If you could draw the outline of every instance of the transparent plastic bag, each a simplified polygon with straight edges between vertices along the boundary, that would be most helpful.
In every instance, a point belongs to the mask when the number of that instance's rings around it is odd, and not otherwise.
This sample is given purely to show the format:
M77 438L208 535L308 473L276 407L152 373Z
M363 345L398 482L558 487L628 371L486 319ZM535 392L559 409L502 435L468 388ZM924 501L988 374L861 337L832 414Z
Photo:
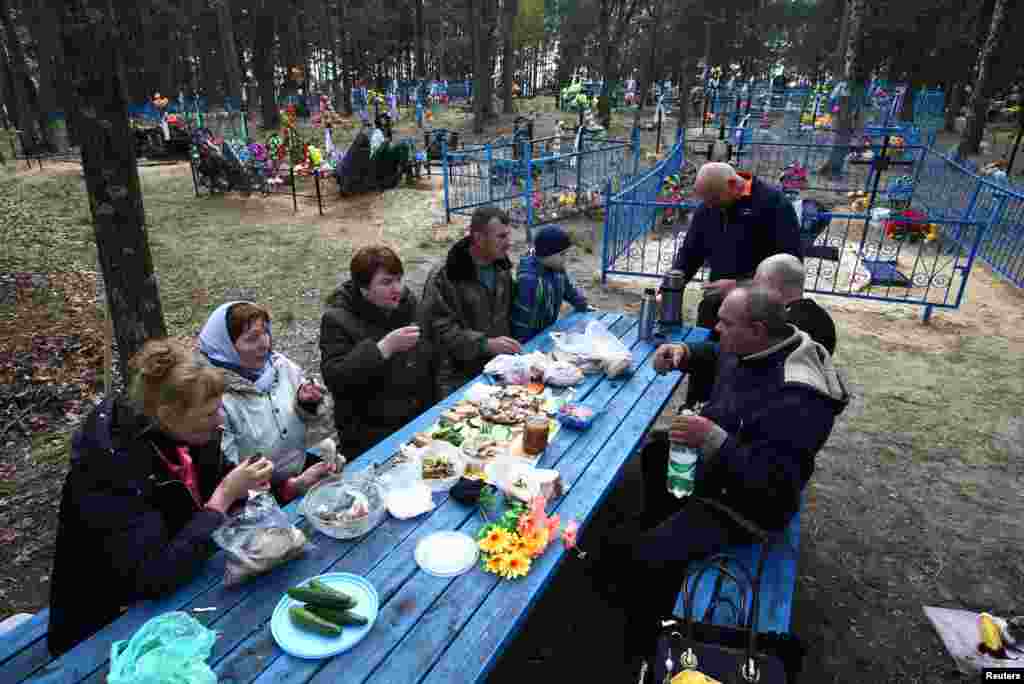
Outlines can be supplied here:
M593 320L588 322L583 330L572 330L567 333L550 333L556 350L580 367L585 372L589 369L599 369L613 379L624 372L632 365L632 355L628 348L600 321Z
M216 684L218 678L205 661L209 658L217 635L185 612L169 612L149 620L128 640L116 641L111 646L110 669L107 679L109 684Z
M305 534L292 524L269 492L259 492L250 497L241 512L232 516L212 535L215 542L227 555L224 581L225 587L239 584L250 578L264 573L302 554L309 547Z
M498 377L505 385L525 385L531 383L532 371L532 363L528 357L520 355L507 355L503 354L495 357L488 362L484 369L484 373Z

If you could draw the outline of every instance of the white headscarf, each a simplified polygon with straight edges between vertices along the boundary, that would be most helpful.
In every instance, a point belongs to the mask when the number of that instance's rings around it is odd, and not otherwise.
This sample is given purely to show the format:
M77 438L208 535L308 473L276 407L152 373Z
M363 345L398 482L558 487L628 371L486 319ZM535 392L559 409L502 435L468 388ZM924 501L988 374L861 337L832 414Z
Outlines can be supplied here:
M206 356L213 365L232 371L253 382L260 392L268 392L273 382L275 370L273 364L274 352L269 350L261 370L253 370L242 367L240 357L228 331L227 318L230 307L236 304L252 302L232 301L219 306L210 316L200 332L199 339L200 352ZM269 319L266 323L267 334L272 337Z

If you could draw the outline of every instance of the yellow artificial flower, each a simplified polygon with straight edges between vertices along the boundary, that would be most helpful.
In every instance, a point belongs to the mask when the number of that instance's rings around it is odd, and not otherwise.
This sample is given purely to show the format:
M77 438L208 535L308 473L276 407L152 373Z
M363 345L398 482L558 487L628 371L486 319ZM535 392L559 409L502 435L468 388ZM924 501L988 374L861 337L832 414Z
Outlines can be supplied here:
M534 527L526 536L522 538L522 548L526 554L532 558L540 556L547 548L550 538L550 533L547 527Z
M486 560L485 567L486 571L501 576L505 575L507 568L507 562L504 554L491 554Z
M498 527L494 527L483 539L479 540L478 545L481 550L488 553L497 554L501 554L507 551L517 543L518 539L513 539L513 535L503 528Z
M512 579L524 576L529 572L531 561L528 556L520 552L510 552L504 555L504 561L506 565L503 573L505 578Z

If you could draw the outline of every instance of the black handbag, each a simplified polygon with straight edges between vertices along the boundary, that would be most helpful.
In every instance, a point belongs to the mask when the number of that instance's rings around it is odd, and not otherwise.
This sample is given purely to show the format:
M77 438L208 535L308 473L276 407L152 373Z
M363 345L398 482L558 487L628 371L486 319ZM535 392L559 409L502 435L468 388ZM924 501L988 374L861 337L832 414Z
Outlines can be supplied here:
M800 668L804 650L799 641L791 635L759 634L757 628L761 580L764 561L761 553L754 577L742 563L726 554L716 554L700 562L688 574L684 589L684 614L682 620L672 617L660 621L653 661L644 663L640 684L668 684L672 678L685 670L696 670L725 684L792 684ZM736 626L721 626L695 620L692 614L696 590L705 574L714 568L719 571L716 589L720 589L723 579L727 578L736 584L741 601L741 606L731 605L736 616ZM751 590L752 601L749 611L744 609L748 586ZM739 573L733 574L725 563L731 560ZM705 616L706 621L715 608L713 600ZM690 576L693 580L691 590L686 589Z

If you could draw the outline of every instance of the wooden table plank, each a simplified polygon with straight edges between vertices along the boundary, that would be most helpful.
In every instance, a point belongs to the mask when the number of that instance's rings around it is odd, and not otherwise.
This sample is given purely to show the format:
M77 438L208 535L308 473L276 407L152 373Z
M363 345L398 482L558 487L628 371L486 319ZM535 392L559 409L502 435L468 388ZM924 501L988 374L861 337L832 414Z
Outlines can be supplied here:
M49 623L49 608L41 611L15 629L0 637L0 668L8 660L20 651L33 643L46 636Z
M289 681L301 680L302 674L298 671L312 673L316 670L310 663L288 657L277 648L268 630L258 630L247 633L241 648L226 659L214 669L221 673L235 675L257 671L252 662L238 662L248 660L257 660L264 665L270 665L272 678L280 678L283 670L294 669L287 676ZM404 528L408 531L416 530L407 554L410 565L399 563L398 586L417 570L411 552L416 542L428 533L442 529L452 529L460 526L473 513L456 504L450 509L454 518L450 519L446 509L447 501L443 503L429 515L424 525L420 528L421 518L414 521L389 521L395 528ZM378 573L373 573L374 583L384 603L397 588L391 590L390 575L377 580ZM364 567L348 563L346 559L330 568L331 571L344 571L366 574L373 566ZM377 451L388 454L396 448L384 443L365 454L361 460L371 461L378 460ZM393 550L389 548L376 555L377 559L384 559L384 572L389 566L389 560L401 552L395 548L395 554L388 555ZM414 432L429 426L429 422L421 428L405 428L390 439L403 443L401 432ZM532 347L550 347L550 338L545 335L533 342ZM452 395L443 405L447 406L458 401L468 385ZM612 329L616 328L617 315L606 315L604 321L613 322ZM575 320L563 319L561 327L567 328L574 324ZM277 665L276 660L281 657L288 658L285 665ZM406 538L394 536L398 542L397 546L402 547ZM586 384L594 385L599 381L595 377ZM217 662L220 654L216 652L212 661ZM585 396L586 390L582 385L580 395ZM229 644L232 648L241 642L234 641ZM252 617L247 624L252 624L257 615ZM264 610L267 620L271 612ZM436 414L445 409L439 408ZM371 536L379 535L376 531Z
M439 591L449 584L451 580L439 580L418 571L412 552L421 537L434 530L425 530L408 541L404 554L400 548L368 577L385 600L378 621L388 626L386 632L374 629L357 651L343 659L336 659L341 665L325 664L321 670L319 665L284 656L281 663L276 661L256 681L279 681L284 676L288 682L304 681L315 674L317 679L335 677L335 668L343 671L336 674L346 681L359 681L362 676L368 676L379 663L388 656L388 644L396 644L400 628L408 622L410 628L429 607L432 591ZM453 501L447 503L463 517L456 523L439 525L437 529L458 529L476 518L474 511ZM554 452L579 438L579 434L567 430L560 432L552 446ZM629 330L635 326L631 319L612 325L612 331ZM396 576L412 582L399 587L389 581ZM586 378L585 385L601 386L601 377ZM419 584L421 576L424 580L428 586L424 587ZM393 588L399 593L391 597ZM397 566L398 570L385 566ZM579 395L587 396L582 390Z
M475 612L476 608L498 584L498 578L475 570L442 585L423 573L418 574L391 606L385 606L385 613L402 613L402 600L417 601L423 608L415 621L403 620L401 624L414 636L402 639L402 634L391 625L390 633L380 635L367 653L371 655L370 668L336 667L329 665L313 679L313 683L332 681L332 677L344 675L347 681L417 681L417 672L425 672L466 620ZM576 443L566 454L576 452L581 442L597 441L613 435L618 425L613 416L595 424L589 431L579 434ZM626 383L603 381L591 396L592 400L609 400L626 387ZM581 463L576 469L560 467L564 459L556 464L559 468L567 491L571 491L575 480L586 467ZM485 523L474 516L462 530L473 537ZM630 320L631 331L624 341L629 345L631 336L635 339L635 328ZM435 629L434 624L446 624L446 629Z
M671 396L681 380L681 374L656 375L649 359L655 347L647 342L634 347L634 354L646 351L644 363L629 381L626 390L617 396L610 407L607 417L616 419L621 415L624 419L608 440L603 443L568 494L556 503L555 510L565 519L576 518L584 527L620 475L621 469ZM484 602L443 654L422 680L409 677L406 681L441 682L475 682L483 679L496 662L503 648L514 636L565 554L564 548L558 545L535 561L538 565L524 578L514 582L503 582ZM412 634L413 639L429 639L430 634Z

